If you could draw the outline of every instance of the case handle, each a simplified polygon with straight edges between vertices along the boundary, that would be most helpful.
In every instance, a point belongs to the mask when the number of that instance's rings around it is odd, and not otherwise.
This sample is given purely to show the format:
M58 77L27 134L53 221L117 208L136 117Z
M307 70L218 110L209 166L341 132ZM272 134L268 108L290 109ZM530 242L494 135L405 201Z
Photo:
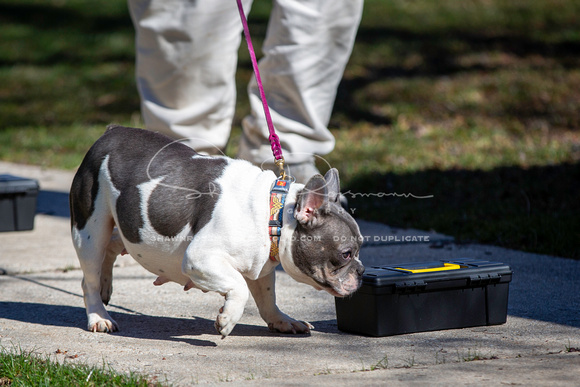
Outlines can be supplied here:
M408 269L397 267L394 269L401 270L406 272L415 273L421 273L432 272L441 271L456 270L461 268L461 266L457 264L449 263L443 263L443 266L437 267L426 268Z

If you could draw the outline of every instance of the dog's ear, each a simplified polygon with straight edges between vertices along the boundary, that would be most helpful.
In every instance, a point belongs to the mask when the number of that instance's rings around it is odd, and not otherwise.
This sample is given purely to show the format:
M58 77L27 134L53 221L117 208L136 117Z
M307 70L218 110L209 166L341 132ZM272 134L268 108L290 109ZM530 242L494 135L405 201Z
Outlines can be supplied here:
M326 180L319 174L312 176L303 189L299 194L294 215L297 221L301 224L307 226L315 226L321 223L319 210L324 204L328 202L328 192Z
M328 200L331 202L338 202L340 194L340 183L338 170L336 168L332 168L325 174L324 178L326 182L326 186L328 195Z

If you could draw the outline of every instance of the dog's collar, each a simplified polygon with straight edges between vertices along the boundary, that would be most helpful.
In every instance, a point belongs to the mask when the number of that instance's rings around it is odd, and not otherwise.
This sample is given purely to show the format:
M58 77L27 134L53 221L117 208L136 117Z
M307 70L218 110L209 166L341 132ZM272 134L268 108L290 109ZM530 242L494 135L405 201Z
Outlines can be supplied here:
M275 181L270 193L270 211L269 224L268 224L271 243L270 253L269 256L270 260L278 262L279 260L279 244L281 232L283 224L284 204L292 181L279 178Z

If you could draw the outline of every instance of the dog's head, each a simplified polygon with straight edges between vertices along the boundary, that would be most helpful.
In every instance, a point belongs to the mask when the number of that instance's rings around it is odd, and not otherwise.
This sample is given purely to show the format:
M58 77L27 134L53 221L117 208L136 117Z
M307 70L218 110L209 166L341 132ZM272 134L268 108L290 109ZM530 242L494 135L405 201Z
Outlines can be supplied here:
M290 254L281 254L281 262L286 272L298 281L309 284L320 290L324 289L334 296L341 297L347 296L357 290L361 283L364 267L358 258L362 241L362 237L358 225L349 213L339 203L340 194L339 178L337 169L330 169L325 176L314 175L297 195L296 204L293 210L293 214L296 221L292 234L289 244L286 249Z

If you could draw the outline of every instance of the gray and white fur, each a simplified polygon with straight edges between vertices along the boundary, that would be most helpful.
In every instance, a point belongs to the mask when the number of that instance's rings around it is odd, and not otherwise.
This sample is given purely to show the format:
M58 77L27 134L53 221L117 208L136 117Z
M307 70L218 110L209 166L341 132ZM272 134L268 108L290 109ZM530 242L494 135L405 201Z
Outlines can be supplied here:
M112 125L87 153L73 180L70 196L72 239L84 274L82 285L88 320L88 329L97 332L111 332L118 329L118 324L110 317L105 308L112 295L112 271L116 257L122 253L128 253L147 270L158 276L153 284L158 285L171 281L181 284L185 290L192 288L217 292L226 298L216 320L216 329L224 337L229 334L241 317L250 292L256 301L260 314L271 330L296 333L308 333L312 327L309 323L297 321L282 313L276 306L274 288L276 262L269 259L270 241L268 233L269 193L276 177L272 171L264 171L246 161L200 155L187 146L154 132ZM280 261L285 271L296 280L339 297L347 296L359 288L364 268L358 258L362 238L356 222L338 203L339 189L338 171L332 169L323 177L317 174L305 185L293 183L286 200L280 244Z

